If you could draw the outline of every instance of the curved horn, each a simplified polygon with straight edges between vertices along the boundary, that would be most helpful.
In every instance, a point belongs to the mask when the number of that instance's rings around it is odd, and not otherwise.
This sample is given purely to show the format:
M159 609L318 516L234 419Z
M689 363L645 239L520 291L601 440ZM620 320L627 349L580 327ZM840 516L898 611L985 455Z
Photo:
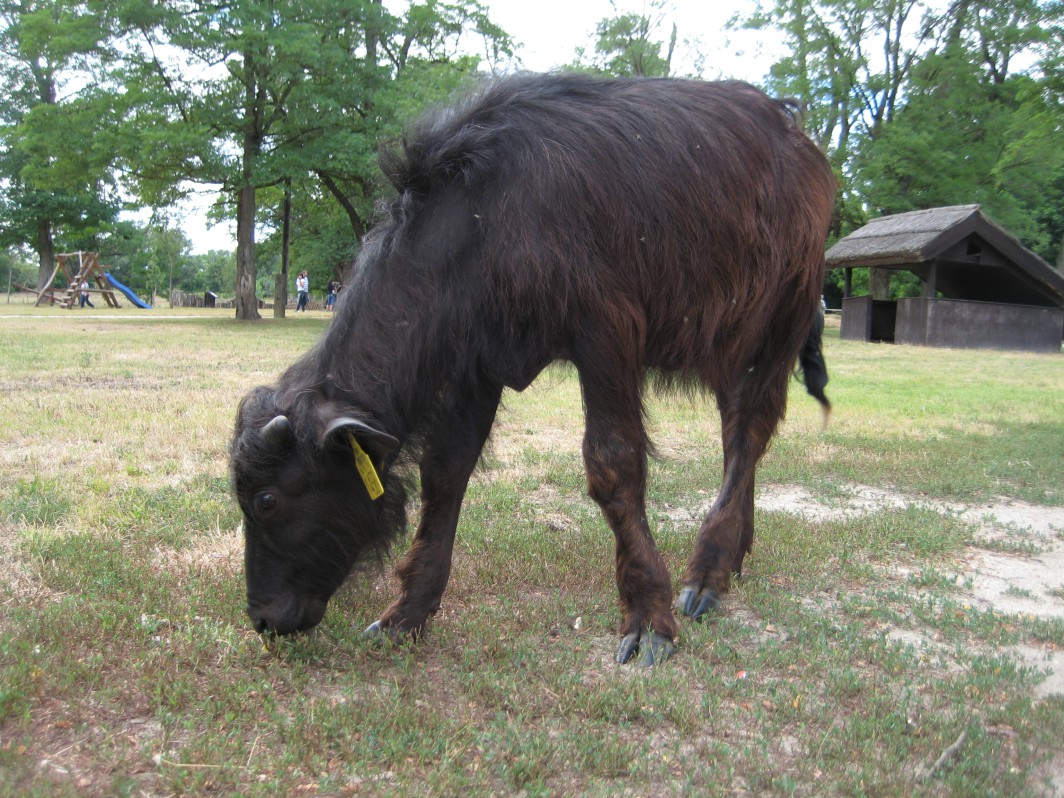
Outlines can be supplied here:
M288 443L292 435L292 429L291 424L287 417L283 415L278 415L261 428L261 435L272 448L279 449Z
M400 447L400 442L391 435L370 425L363 421L350 417L340 417L334 419L327 424L322 435L322 442L323 446L341 430L355 435L382 457Z

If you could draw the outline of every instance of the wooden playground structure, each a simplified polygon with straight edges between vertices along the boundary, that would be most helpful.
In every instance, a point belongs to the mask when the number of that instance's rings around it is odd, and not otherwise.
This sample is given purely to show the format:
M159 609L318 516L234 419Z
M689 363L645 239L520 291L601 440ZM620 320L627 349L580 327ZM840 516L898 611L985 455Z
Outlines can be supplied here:
M34 306L40 306L44 304L55 305L69 309L79 305L81 285L88 282L90 292L100 295L109 307L116 308L120 307L111 284L106 275L104 268L100 265L98 253L92 252L61 253L56 256L56 266L49 280L41 291L26 287L38 296ZM67 286L63 288L55 286L55 281L60 272L65 276Z

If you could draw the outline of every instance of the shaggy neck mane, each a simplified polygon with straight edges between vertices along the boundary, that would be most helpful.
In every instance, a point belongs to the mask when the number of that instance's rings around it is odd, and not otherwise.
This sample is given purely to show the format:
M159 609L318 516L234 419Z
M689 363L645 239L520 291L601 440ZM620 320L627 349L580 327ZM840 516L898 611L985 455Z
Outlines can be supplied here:
M425 241L430 230L454 231L451 226L405 215L395 215L368 236L329 331L308 354L282 377L281 388L309 398L322 396L343 414L355 415L382 429L402 442L402 461L416 460L422 436L436 424L439 404L456 385L466 384L477 362L464 351L473 335L468 287L462 292L448 285L447 260L454 247L450 240ZM419 228L418 240L411 245L410 228ZM412 204L411 197L402 197L395 204ZM438 215L430 207L427 215Z

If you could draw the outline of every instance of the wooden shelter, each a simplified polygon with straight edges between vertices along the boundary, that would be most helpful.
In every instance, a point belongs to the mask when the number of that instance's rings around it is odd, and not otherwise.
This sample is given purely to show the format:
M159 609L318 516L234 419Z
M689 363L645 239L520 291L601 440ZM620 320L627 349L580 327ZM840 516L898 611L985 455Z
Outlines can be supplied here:
M37 306L44 304L58 304L64 308L72 308L79 304L81 283L89 283L91 293L98 293L110 307L116 308L120 307L104 269L99 262L98 253L91 252L62 253L56 256L56 265L51 276L42 291L38 292ZM55 287L54 282L61 272L66 280L66 287Z
M1059 353L1064 332L1064 277L983 213L977 204L928 209L878 218L836 243L826 254L828 267L846 268L841 337L854 340L874 340L923 345L968 348L1016 349ZM923 295L891 302L850 296L851 269L863 267L911 271L923 280Z

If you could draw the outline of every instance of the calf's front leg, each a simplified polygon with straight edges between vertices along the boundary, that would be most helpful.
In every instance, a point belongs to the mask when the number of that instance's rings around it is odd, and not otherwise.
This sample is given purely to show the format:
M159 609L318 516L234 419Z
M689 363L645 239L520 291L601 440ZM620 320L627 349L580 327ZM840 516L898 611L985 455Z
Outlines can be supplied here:
M456 400L450 412L440 414L444 422L430 432L425 444L420 467L421 483L421 516L413 544L395 570L402 586L399 596L365 632L366 636L386 635L393 638L418 637L424 633L428 618L438 610L449 578L457 523L467 485L492 426L501 396L501 389L493 387L475 392L469 391Z

